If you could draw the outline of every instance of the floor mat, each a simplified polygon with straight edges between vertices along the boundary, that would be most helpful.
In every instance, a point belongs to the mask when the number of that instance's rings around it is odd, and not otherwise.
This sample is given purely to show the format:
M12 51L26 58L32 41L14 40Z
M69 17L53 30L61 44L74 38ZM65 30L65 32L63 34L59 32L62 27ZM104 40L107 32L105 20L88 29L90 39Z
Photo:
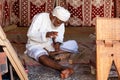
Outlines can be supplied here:
M57 71L53 69L46 67L42 65L28 65L27 67L29 71L28 74L29 80L61 80L60 76L58 75L61 74ZM85 64L80 64L82 65L78 64L75 66L74 67L75 73L72 75L70 75L72 76L64 80L95 80L95 75L90 74L90 70L89 66Z

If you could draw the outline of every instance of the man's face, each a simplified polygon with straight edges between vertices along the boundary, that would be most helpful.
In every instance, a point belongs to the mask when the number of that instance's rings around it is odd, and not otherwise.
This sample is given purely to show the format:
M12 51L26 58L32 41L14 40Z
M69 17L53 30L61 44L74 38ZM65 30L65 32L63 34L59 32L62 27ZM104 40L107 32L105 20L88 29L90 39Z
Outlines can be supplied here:
M55 27L60 26L63 22L64 24L64 22L60 20L56 17L55 16L52 22Z

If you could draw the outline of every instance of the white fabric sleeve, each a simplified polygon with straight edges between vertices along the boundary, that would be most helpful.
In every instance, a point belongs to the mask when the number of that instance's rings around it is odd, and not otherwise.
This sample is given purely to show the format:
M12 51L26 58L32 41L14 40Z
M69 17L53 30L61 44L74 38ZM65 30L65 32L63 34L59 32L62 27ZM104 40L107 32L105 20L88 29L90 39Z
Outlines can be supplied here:
M46 42L47 41L45 29L44 31L45 27L43 27L41 24L42 24L42 15L36 15L33 19L33 20L29 29L27 35L29 39L37 42ZM44 28L44 29L41 28ZM42 30L41 29L42 29Z
M47 40L46 36L46 32L39 32L39 34L36 30L35 33L31 35L28 34L29 39L33 41L40 42L46 42Z

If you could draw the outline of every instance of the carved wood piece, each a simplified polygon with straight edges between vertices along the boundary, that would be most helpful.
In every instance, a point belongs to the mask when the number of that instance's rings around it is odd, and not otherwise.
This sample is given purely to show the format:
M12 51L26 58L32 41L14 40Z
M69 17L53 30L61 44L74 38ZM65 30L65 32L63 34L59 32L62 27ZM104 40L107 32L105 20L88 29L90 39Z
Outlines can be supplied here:
M117 69L118 75L119 77L120 75L120 19L118 18L97 18L96 29L96 46L97 44L96 51L96 56L97 62L96 60L97 65L96 63L97 69L97 80L107 80L109 75L110 70L113 62L114 60L114 63Z
M0 45L4 46L3 47L3 49L6 54L6 55L8 58L11 64L15 70L18 75L20 79L21 80L28 80L28 77L22 64L17 55L17 54L9 41L6 36L2 28L1 27L0 25Z

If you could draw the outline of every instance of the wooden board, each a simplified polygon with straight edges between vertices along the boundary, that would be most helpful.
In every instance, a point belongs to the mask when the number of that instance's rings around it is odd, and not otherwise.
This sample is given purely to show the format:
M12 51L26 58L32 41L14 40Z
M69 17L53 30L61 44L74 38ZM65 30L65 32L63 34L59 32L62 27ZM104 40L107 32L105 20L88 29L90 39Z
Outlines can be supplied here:
M96 36L96 40L120 40L120 18L97 18L96 25L96 34L97 32Z
M21 80L28 80L28 78L27 73L26 73L24 68L22 64L17 55L17 54L9 41L6 36L2 28L1 27L0 25L0 45L4 46L3 47L3 49L7 56L10 62L18 75L20 79Z
M96 52L97 52L96 54L96 58L97 62L96 60L97 66L96 64L97 68L97 80L107 80L109 76L108 77L112 64L113 64L113 60L114 61L118 74L119 77L120 75L120 18L97 18L96 29L96 45L97 43Z
M2 80L2 75L0 71L0 80Z

